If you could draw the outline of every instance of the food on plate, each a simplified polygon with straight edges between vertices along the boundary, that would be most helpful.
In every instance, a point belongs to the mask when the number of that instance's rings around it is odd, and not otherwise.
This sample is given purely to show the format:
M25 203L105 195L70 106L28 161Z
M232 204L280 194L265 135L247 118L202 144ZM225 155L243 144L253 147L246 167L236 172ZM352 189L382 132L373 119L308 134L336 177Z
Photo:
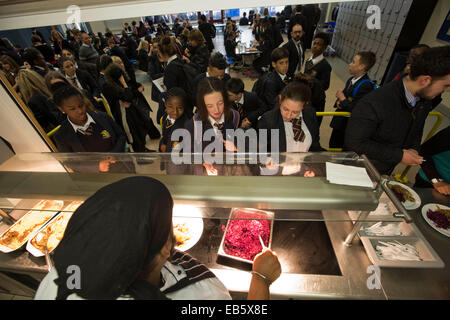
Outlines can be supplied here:
M191 239L189 228L186 223L187 222L181 222L183 223L178 223L174 225L173 229L176 243L175 246L181 248L185 245L187 241Z
M416 247L410 244L403 244L396 240L388 242L379 241L376 247L376 253L380 259L385 260L399 261L397 260L405 261L421 261L418 250L417 251Z
M238 211L229 222L225 236L224 243L224 253L247 260L253 261L256 255L262 251L262 246L259 239L260 235L265 245L268 246L270 238L270 221L266 215L243 211Z
M74 212L83 202L81 201L74 201L64 209L62 213L44 228L30 241L32 245L44 254L45 252L44 247L47 247L48 252L50 252L57 247L57 246L62 239L64 235L65 230L70 219Z
M438 206L436 206L436 210L434 211L430 209L427 212L427 217L437 226L435 227L441 228L446 230L450 228L450 210L448 209L443 209Z
M407 201L411 202L415 202L415 200L411 193L400 185L396 184L388 184L389 188L393 191L396 196L401 202L405 202Z
M55 212L60 210L63 205L63 201L43 200L27 213L17 222L6 231L0 238L0 244L5 246L13 250L17 249L24 244L33 233L41 227L54 216Z

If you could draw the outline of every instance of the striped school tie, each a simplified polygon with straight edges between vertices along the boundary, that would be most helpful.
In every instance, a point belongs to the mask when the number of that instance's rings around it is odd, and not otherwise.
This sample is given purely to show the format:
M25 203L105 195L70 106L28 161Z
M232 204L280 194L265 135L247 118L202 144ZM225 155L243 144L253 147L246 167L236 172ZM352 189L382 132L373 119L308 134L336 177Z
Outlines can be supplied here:
M301 117L299 118L290 120L292 124L293 127L294 139L297 142L304 142L305 136L305 134L303 130L302 129L301 122L302 124L302 119Z
M93 123L91 123L86 130L78 129L78 131L79 131L83 134L89 136L91 136L93 133Z
M216 123L218 122L214 123L214 126L217 127L220 132L223 133L224 128L224 124L222 123Z
M241 103L235 102L235 108L238 112L239 114L241 119L243 119L244 110L243 109L243 105Z

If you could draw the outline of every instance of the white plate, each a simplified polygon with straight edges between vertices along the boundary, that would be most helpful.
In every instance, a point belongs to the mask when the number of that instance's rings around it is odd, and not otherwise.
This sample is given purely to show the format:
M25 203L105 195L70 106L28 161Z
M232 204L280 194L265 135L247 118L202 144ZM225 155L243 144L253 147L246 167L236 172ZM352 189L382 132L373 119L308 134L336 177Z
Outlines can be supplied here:
M200 239L202 235L204 227L202 215L198 208L193 206L185 205L175 205L173 211L173 219L172 219L174 228L178 224L183 224L188 229L187 234L188 238L183 245L179 246L175 246L176 250L185 251L191 249Z
M405 209L409 210L413 210L419 208L421 204L421 200L418 194L411 188L401 183L394 181L389 181L388 184L396 185L400 185L400 186L408 191L410 191L409 192L415 200L414 202L409 201L403 202L401 202L405 208Z
M427 211L431 209L433 211L437 210L437 205L442 209L444 209L449 210L450 208L440 204L431 203L424 205L422 208L422 215L426 222L433 228L437 231L444 235L445 235L450 238L450 229L443 229L436 226L433 221L428 218L427 215Z

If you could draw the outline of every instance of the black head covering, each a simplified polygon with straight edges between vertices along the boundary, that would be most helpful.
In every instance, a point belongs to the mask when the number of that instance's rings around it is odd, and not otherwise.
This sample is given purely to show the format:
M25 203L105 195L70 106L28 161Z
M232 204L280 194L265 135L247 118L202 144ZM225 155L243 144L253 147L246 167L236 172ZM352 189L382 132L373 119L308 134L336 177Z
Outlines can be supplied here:
M159 181L148 177L130 177L104 187L99 190L82 204L74 213L69 222L62 241L55 250L55 264L59 277L55 282L58 286L57 299L66 299L68 295L75 293L86 299L116 299L122 295L130 294L134 299L162 299L166 298L158 289L138 276L146 264L151 261L162 248L168 239L171 228L173 201L168 189ZM81 289L69 289L66 284L68 278L73 275L67 272L67 268L72 265L80 267L81 277Z

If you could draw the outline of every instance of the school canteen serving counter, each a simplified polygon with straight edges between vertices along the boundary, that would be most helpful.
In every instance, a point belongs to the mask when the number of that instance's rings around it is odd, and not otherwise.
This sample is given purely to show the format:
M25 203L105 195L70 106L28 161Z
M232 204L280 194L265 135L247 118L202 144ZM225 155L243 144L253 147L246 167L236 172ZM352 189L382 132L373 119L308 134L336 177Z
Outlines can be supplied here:
M373 216L349 214L376 210L380 199L387 196L380 187L380 178L367 161L353 153L282 154L279 158L279 167L269 176L261 176L263 165L251 162L249 155L236 155L233 164L215 165L218 175L209 177L201 164L174 165L170 155L153 153L139 154L49 154L18 154L0 165L0 208L14 219L20 218L42 199L63 200L66 204L76 200L85 200L101 187L129 176L141 175L153 177L163 182L169 189L177 206L195 207L197 213L203 217L203 231L197 243L186 251L208 266L226 286L236 299L245 298L250 282L250 265L218 255L220 243L232 208L255 208L274 212L272 248L278 254L283 271L282 275L271 287L272 298L287 299L341 298L346 299L450 299L450 264L449 238L436 232L422 218L420 210L423 205L430 202L449 205L449 198L427 189L416 190L422 200L421 207L408 212L411 219L445 264L444 268L435 269L419 268L381 268L379 273L373 268L359 237L352 234L358 224L377 221L401 221L398 215ZM44 257L34 257L23 247L13 252L0 254L0 273L28 286L31 291L36 289L36 281L22 281L23 274L40 281L48 271ZM325 167L326 162L366 168L373 183L373 188L338 185L329 183L326 178ZM107 160L113 163L108 173L98 173L98 162ZM0 235L13 223L5 218L0 224ZM189 221L191 210L178 209L178 215ZM303 177L305 170L315 171L315 177ZM388 199L391 211L396 213L395 204ZM285 167L290 175L283 175Z

